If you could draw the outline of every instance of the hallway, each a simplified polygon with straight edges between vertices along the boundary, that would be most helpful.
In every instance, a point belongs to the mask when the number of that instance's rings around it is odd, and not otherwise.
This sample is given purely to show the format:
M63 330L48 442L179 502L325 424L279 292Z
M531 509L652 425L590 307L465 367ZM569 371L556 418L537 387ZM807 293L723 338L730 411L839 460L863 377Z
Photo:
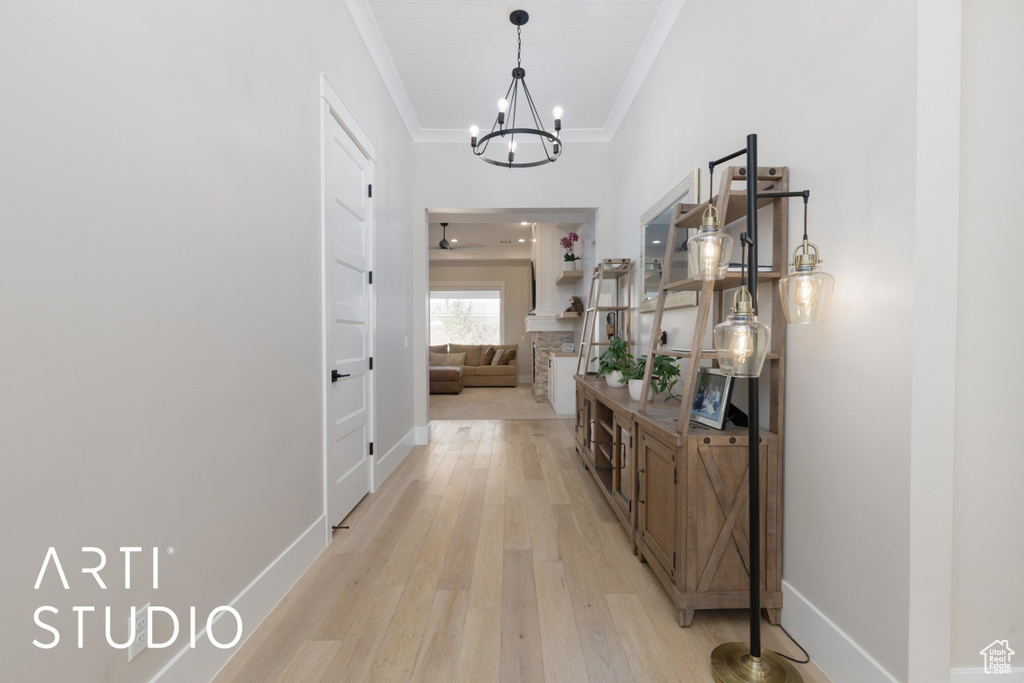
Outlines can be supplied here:
M648 567L635 559L620 525L575 455L570 421L432 421L430 445L416 448L376 493L363 500L345 522L351 529L336 532L334 541L216 678L217 683L277 681L553 681L681 681L710 682L709 654L717 644L746 638L746 614L741 610L698 612L690 629L677 626L673 606ZM798 657L799 653L780 629L763 622L764 646ZM797 666L809 683L829 680L812 664Z

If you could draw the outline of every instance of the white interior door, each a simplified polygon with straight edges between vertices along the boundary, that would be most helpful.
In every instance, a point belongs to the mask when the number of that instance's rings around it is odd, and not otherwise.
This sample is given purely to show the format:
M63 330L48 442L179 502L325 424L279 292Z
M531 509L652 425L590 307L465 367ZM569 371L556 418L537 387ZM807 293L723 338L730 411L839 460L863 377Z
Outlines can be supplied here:
M327 374L325 408L326 506L329 524L337 525L372 488L372 458L369 451L372 438L372 384L370 371L372 336L369 272L371 254L372 200L370 196L372 161L340 123L332 107L324 106L323 162L325 253L325 341Z

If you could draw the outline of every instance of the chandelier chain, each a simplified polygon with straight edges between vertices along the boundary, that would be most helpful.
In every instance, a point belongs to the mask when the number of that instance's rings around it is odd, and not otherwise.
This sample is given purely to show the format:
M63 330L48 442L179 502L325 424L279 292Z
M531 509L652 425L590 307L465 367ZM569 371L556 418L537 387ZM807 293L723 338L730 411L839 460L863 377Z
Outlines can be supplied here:
M517 26L517 41L518 45L517 54L517 66L521 68L521 26Z

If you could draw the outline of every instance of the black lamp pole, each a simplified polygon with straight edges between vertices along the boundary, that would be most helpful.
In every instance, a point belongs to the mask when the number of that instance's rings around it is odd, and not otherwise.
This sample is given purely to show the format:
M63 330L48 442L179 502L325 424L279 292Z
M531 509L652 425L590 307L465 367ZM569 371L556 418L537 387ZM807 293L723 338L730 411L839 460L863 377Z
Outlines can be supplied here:
M748 472L749 476L748 489L750 580L750 655L755 658L761 658L760 625L760 565L759 438L759 377L750 377L748 381ZM759 263L758 259L757 154L757 134L748 134L747 139L746 155L747 159L747 234L749 291L751 295L753 314L758 315L757 295Z

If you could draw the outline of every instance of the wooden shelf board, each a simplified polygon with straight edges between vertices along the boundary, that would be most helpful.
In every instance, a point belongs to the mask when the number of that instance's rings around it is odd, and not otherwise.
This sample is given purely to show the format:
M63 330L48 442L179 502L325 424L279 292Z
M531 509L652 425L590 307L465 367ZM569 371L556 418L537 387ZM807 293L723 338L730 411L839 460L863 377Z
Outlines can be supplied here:
M555 285L561 285L572 284L583 278L583 271L563 271L555 281Z
M663 350L655 350L653 354L657 355L688 359L693 355L690 351ZM717 357L717 354L715 350L707 350L700 353L702 358L713 359Z
M578 319L582 318L582 314L575 312L568 311L564 311L555 315L555 319L559 320Z
M686 279L676 281L669 283L667 289L671 291L691 291L698 292L702 290L705 280ZM719 291L739 287L742 278L740 273L730 272L722 279L713 281L713 291ZM758 272L758 281L764 281L775 280L782 277L781 273L775 272Z
M607 279L612 278L617 279L623 277L628 273L629 269L627 266L615 266L611 268L606 268L602 265L597 267L595 270L595 277L599 276L603 279Z
M686 359L691 358L692 354L690 351L660 350L655 350L653 354ZM700 356L702 360L717 360L719 354L714 350L702 350ZM780 357L778 353L770 353L766 355L766 360L776 360Z
M597 306L596 309L598 311L627 311L631 309L627 306Z
M746 190L729 190L730 195L728 213L721 222L723 227L746 216ZM681 215L676 224L678 228L693 229L699 229L704 210L709 206L707 200ZM759 192L767 192L774 189L776 181L759 181ZM758 201L758 209L769 205L777 198L763 198ZM717 203L718 194L711 200Z
M614 432L611 423L603 420L599 420L601 427L610 434L614 436Z

